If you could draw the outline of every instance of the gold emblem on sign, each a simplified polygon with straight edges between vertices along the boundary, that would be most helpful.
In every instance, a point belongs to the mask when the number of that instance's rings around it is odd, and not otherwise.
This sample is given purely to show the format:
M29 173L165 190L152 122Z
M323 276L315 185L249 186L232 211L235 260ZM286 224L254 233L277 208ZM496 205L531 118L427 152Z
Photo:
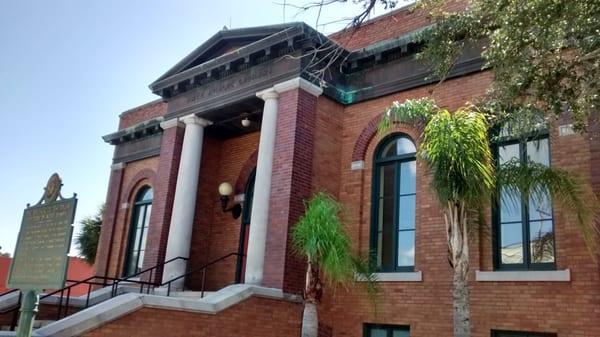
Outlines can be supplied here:
M60 191L62 186L62 182L58 174L54 173L50 177L44 190L45 190L43 198L44 203L50 203L56 201L60 195Z

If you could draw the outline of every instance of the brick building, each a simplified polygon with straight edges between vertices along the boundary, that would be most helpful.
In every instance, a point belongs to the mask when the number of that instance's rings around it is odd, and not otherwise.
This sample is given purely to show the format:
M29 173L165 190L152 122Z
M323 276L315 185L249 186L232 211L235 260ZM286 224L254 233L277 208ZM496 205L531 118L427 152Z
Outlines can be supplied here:
M186 275L169 284L169 291L184 296L195 291L217 291L201 301L153 295L123 295L91 309L102 311L105 319L78 329L77 336L298 336L302 307L298 300L304 283L304 262L292 253L289 232L304 210L304 200L316 191L327 190L346 206L348 231L358 252L376 251L382 293L374 310L359 283L347 289L326 290L319 314L321 336L402 336L425 337L452 336L452 271L448 264L442 213L429 187L429 174L414 154L419 145L419 132L414 125L398 125L384 137L375 134L378 120L393 101L432 95L441 106L455 109L482 96L493 74L481 70L480 47L472 46L466 49L447 80L440 84L429 78L429 69L413 57L421 46L410 37L429 23L423 13L400 9L366 23L356 32L342 32L326 37L301 22L218 32L149 86L160 99L121 113L118 131L104 137L115 149L96 267L97 274L123 278L158 264L156 272L139 276L158 284ZM600 267L589 255L573 221L547 200L534 209L501 209L501 215L489 217L490 230L477 232L472 238L470 279L472 331L474 337L537 336L600 337ZM600 159L600 142L596 136L559 132L559 124L545 136L525 142L494 144L501 157L525 152L543 163L575 171L588 179L596 191L600 191L597 163ZM307 71L312 50L332 41L339 43L347 56L337 60L321 87L314 84ZM550 239L540 255L540 238Z

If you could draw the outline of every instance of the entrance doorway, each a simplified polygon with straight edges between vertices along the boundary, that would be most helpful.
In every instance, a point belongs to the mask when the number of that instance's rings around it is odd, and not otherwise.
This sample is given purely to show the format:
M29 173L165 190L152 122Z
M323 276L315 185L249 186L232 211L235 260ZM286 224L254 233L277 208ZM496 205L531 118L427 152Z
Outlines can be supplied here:
M244 193L244 197L242 213L240 230L238 254L236 276L236 283L243 283L245 276L245 269L249 235L251 218L253 197L255 181L256 168L251 173L246 184Z

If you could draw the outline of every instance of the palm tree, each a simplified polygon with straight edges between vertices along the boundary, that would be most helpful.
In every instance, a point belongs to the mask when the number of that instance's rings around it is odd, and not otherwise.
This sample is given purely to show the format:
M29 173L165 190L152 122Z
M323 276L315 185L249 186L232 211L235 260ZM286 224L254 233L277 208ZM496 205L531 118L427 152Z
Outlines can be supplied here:
M87 216L79 222L82 226L81 231L76 235L75 241L81 257L89 264L94 264L96 255L102 222L102 217L105 208L102 204L94 216Z
M501 186L515 196L517 191L535 198L543 197L543 193L549 193L552 199L564 205L565 209L575 214L583 236L591 249L595 252L597 243L597 231L594 225L598 210L596 198L589 188L568 172L540 164L509 162L495 168L490 148L489 134L490 126L484 113L470 108L464 108L452 113L436 106L431 99L409 100L402 104L396 103L389 109L379 125L380 133L387 131L394 122L412 123L424 128L418 155L432 172L431 186L442 208L447 236L448 259L453 270L453 311L454 337L470 337L470 319L468 282L469 262L469 234L491 198L498 195L496 186Z
M368 293L373 296L377 291L373 274L368 271L361 259L354 256L351 251L350 239L344 229L344 225L341 217L342 205L334 199L334 197L324 192L319 192L314 195L307 205L306 211L294 228L292 234L292 241L297 254L305 258L307 262L307 267L304 294L304 307L302 327L302 337L318 337L318 319L317 306L321 299L323 286L322 275L328 285L348 284L354 280L355 276L363 278L366 282Z

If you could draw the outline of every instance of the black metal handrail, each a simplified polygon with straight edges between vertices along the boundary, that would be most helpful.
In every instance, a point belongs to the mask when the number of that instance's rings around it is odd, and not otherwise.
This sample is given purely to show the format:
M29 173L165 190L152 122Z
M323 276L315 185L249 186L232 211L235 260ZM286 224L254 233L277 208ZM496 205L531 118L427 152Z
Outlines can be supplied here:
M75 287L81 285L87 285L86 299L84 309L90 306L90 296L93 286L99 286L104 287L111 286L111 292L110 299L118 295L118 288L119 284L124 282L138 284L140 285L140 293L144 293L144 287L146 287L146 293L150 293L150 290L156 287L162 287L167 286L167 296L170 295L172 283L185 277L201 271L202 273L201 297L204 297L206 282L206 274L207 268L224 260L233 256L242 257L245 255L238 253L230 253L196 268L194 268L179 276L169 280L163 283L153 282L152 277L157 269L162 267L169 263L178 260L188 261L190 258L176 257L168 260L143 270L137 273L126 277L116 278L104 276L92 276L83 280L67 280L66 282L70 284L60 289L42 295L39 299L40 301L49 297L59 294L58 299L57 321L69 314L69 306L71 295L71 290ZM22 301L22 293L17 289L13 289L0 294L0 298L15 292L19 292L19 297L16 304L10 308L0 312L0 316L12 312L13 316L11 322L10 330L14 330L17 324L20 306ZM137 278L141 275L150 272L149 281L143 281Z
M160 284L161 287L167 286L167 296L171 295L170 294L171 288L171 284L176 281L183 278L200 271L203 271L202 278L201 293L201 297L204 297L206 278L206 269L211 266L232 256L238 256L242 257L245 255L235 252L233 252L212 261L196 268L192 269L181 275Z

